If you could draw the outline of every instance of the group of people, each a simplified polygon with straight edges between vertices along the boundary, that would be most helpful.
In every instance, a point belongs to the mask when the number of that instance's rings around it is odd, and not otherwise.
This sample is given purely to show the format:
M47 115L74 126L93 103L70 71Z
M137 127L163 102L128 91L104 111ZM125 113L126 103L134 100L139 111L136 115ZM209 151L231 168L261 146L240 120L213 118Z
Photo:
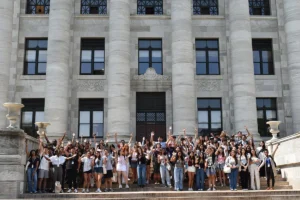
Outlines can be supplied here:
M73 139L66 144L63 143L66 133L62 138L50 142L45 134L46 143L39 137L39 149L28 151L26 142L26 152L28 156L28 161L26 166L28 185L28 192L33 193L42 193L54 190L56 181L60 181L62 193L67 179L68 187L67 192L78 192L78 185L82 184L82 192L89 192L93 181L96 186L96 192L107 192L112 191L112 179L118 182L119 187L129 188L128 177L130 170L132 182L142 188L151 183L161 184L165 187L173 188L177 191L182 191L184 179L188 179L188 191L216 190L216 181L222 187L229 185L230 190L235 191L240 185L242 190L260 190L260 177L267 177L267 190L274 190L276 171L276 164L274 160L274 155L278 147L278 145L271 156L262 140L259 146L255 147L252 135L245 126L246 134L240 132L230 136L224 130L220 135L198 136L198 130L195 129L195 137L187 136L185 129L182 136L172 136L171 127L165 142L161 136L154 140L155 135L153 131L150 138L145 138L140 142L131 143L133 135L127 143L123 140L119 141L115 132L115 144L108 143L110 137L108 133L106 140L97 141L94 133L94 140L75 140L75 133ZM207 177L208 184L204 184Z

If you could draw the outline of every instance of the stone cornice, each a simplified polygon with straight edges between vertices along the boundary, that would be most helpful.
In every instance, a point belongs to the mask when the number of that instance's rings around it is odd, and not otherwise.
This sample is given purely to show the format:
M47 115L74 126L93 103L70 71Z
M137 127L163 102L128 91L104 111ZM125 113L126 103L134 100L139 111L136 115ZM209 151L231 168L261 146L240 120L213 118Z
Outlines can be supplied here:
M146 74L140 75L134 75L132 79L132 80L139 81L171 81L172 79L172 77L168 75L163 75L157 74L154 68L148 68L145 73Z

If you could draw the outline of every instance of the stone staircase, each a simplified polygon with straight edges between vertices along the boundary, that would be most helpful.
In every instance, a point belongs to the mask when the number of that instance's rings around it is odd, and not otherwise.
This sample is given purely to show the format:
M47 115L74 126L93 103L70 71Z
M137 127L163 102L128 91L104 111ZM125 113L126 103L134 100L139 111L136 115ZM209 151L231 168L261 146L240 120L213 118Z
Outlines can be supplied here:
M147 200L154 199L161 200L165 199L176 200L190 200L195 199L212 200L216 199L225 200L242 200L247 199L256 200L260 199L267 200L280 200L284 198L286 200L300 200L300 190L293 190L289 183L285 179L278 176L276 177L275 188L273 191L265 190L267 187L266 179L261 178L261 190L255 190L243 191L238 188L238 191L230 191L228 186L221 187L217 185L217 191L186 191L187 189L186 184L184 190L185 191L178 192L160 185L151 184L146 186L145 188L140 188L135 184L130 184L130 189L119 189L117 184L113 184L114 192L108 192L96 193L94 188L90 189L91 193L81 193L81 189L78 194L72 193L68 193L56 194L52 193L42 194L24 194L20 195L20 198L25 199L41 199L45 200L62 199L95 199L118 200L132 199Z

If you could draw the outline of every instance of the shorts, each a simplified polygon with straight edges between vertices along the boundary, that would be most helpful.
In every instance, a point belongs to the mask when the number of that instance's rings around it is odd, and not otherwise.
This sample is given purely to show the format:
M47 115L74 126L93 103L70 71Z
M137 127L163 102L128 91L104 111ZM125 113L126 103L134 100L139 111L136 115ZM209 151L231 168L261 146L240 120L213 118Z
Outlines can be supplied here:
M196 170L194 166L188 166L187 171L190 172L195 172Z
M39 168L38 178L49 178L49 171L48 170L40 169Z
M103 167L95 167L94 170L94 172L99 174L103 174Z
M119 171L127 171L127 169L126 165L117 164L116 170Z
M225 164L226 163L221 163L223 164L217 164L217 165L216 169L219 170L223 171Z
M91 174L92 172L92 170L87 170L89 171L85 171L82 173Z
M130 167L133 168L137 168L137 161L131 161L131 163Z
M105 173L103 177L106 179L107 178L112 178L113 177L113 173L112 170L107 170L107 171L106 175Z
M213 168L207 168L206 171L207 176L217 175L216 174L216 170Z

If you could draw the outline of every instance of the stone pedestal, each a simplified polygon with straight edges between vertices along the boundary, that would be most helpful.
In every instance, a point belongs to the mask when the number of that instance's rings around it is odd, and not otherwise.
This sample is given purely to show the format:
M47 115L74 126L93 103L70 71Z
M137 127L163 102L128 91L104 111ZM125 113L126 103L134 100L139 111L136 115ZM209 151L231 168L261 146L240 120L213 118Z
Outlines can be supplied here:
M196 108L195 85L194 80L195 72L193 56L194 55L192 37L192 9L191 1L176 0L172 0L172 11L171 15L172 31L172 84L173 106L173 134L176 135L183 134L182 131L185 127L187 135L194 135L194 130L197 126L196 125Z
M24 193L25 171L26 160L25 147L25 137L26 135L23 130L17 129L14 130L10 129L0 129L0 189L0 198L17 198L19 194Z
M229 0L229 10L230 36L231 59L232 77L233 97L234 109L234 128L235 132L244 130L244 126L247 126L250 132L253 134L254 140L259 140L260 137L258 133L257 124L256 96L255 87L254 68L253 64L252 41L250 21L249 10L249 5L248 0Z
M6 109L1 105L4 103L8 101L9 78L9 72L11 61L12 38L13 20L14 6L14 1L12 0L0 0L0 106L0 127L5 127L7 123L5 116L6 114Z

